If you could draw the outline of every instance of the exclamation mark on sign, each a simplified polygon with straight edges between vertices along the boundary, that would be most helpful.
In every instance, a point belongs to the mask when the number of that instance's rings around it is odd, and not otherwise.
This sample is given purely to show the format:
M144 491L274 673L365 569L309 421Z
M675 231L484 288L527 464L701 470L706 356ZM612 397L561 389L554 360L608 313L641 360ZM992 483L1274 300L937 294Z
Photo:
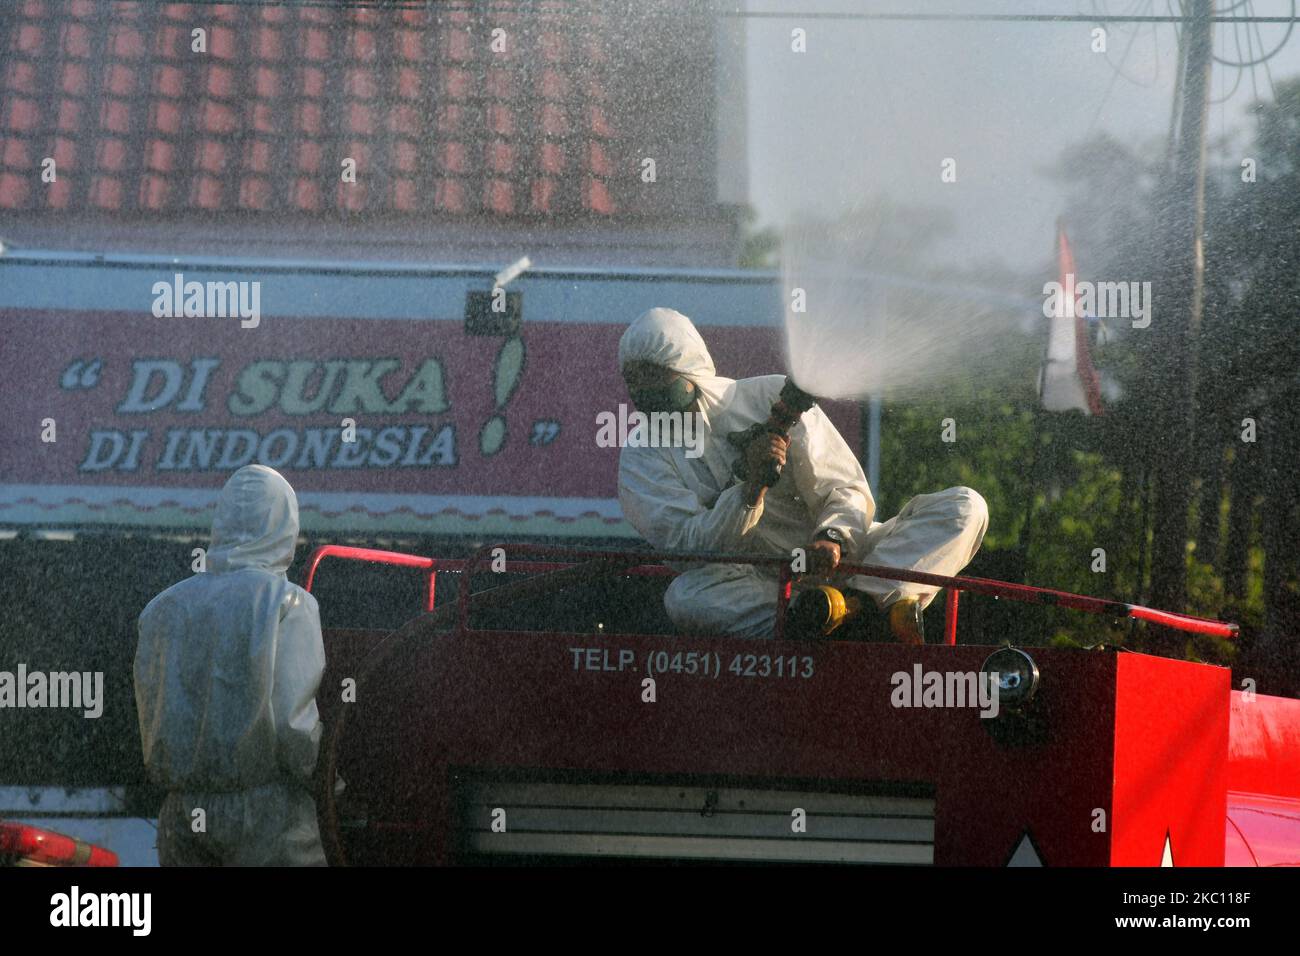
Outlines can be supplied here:
M525 348L521 337L511 337L503 343L496 358L494 373L494 389L496 408L499 413L511 398L521 379L525 361ZM496 414L485 423L480 432L480 448L484 456L494 455L502 448L506 435L506 420L502 414Z

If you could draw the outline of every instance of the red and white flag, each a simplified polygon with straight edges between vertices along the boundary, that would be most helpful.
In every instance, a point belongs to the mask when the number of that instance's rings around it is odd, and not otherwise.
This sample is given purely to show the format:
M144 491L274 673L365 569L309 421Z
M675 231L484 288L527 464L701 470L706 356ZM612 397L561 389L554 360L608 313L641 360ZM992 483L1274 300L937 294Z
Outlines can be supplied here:
M1099 415L1103 413L1099 376L1092 363L1087 318L1078 306L1074 258L1062 222L1058 221L1057 248L1059 287L1049 300L1056 306L1048 310L1049 328L1048 346L1040 380L1040 395L1043 407L1050 412L1077 409L1088 415Z

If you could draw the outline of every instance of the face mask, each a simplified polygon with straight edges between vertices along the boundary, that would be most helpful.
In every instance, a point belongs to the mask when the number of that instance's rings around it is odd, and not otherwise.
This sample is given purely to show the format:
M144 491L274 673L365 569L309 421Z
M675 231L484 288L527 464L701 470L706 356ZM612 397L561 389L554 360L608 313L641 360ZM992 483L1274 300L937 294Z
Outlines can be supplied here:
M694 384L684 377L680 377L664 388L635 390L631 394L632 400L637 410L644 412L688 412L696 402L696 393Z

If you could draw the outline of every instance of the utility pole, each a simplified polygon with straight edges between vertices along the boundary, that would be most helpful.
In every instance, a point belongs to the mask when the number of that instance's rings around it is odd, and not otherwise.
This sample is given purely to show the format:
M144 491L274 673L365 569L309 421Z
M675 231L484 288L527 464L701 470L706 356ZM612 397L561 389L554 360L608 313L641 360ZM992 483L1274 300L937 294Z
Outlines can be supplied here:
M1174 163L1158 217L1157 239L1171 251L1152 315L1154 371L1150 398L1156 411L1152 436L1154 493L1151 598L1153 606L1174 611L1184 611L1187 602L1186 555L1192 487L1194 451L1192 444L1198 333L1202 312L1204 262L1202 242L1204 218L1205 132L1212 54L1213 0L1184 0L1183 9L1189 11L1182 37L1181 115Z

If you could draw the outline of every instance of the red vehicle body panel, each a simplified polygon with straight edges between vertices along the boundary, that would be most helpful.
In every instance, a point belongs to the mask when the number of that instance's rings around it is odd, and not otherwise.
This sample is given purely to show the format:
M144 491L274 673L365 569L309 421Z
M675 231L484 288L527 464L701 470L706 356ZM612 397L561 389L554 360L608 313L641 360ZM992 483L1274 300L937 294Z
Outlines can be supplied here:
M1140 655L1032 649L1044 677L1040 702L1048 724L1048 740L1025 748L997 743L975 710L893 708L890 675L913 668L977 671L993 648L766 642L762 654L813 658L813 677L755 682L726 673L731 656L756 649L723 639L679 639L495 632L448 636L398 657L373 686L386 690L360 711L342 754L342 767L364 767L365 786L375 797L371 836L355 862L453 863L452 779L462 771L580 771L590 775L641 774L669 778L910 784L932 789L935 799L935 864L1004 866L1026 834L1046 864L1159 866L1167 835L1176 865L1218 866L1224 864L1228 671ZM571 647L630 649L638 662L659 649L702 651L722 657L721 677L662 675L653 705L639 700L644 667L620 673L574 669ZM362 637L352 632L332 639L331 646ZM1111 824L1098 831L1098 809Z
M1114 797L1112 818L1113 834L1109 863L1116 866L1160 866L1167 835L1174 865L1222 866L1223 862L1229 716L1230 670L1183 661L1127 653L1116 656ZM1067 749L1084 748L1085 741L1062 741Z
M824 788L928 795L934 801L933 862L938 865L1004 866L1027 845L1044 866L1277 865L1296 862L1300 843L1300 701L1234 693L1227 668L1111 650L1028 648L1042 678L1031 707L1038 733L1009 739L975 708L894 706L894 675L922 670L977 672L996 647L958 644L916 647L840 641L749 641L710 637L471 630L462 621L455 629L408 641L366 677L338 748L340 773L368 804L366 827L346 839L349 861L364 864L450 864L464 859L464 815L456 796L460 781L482 778L753 786L775 791ZM388 632L342 631L327 633L327 688L362 670L367 655ZM695 653L713 662L707 674L656 672L656 701L642 701L643 681L658 651ZM738 654L799 660L799 676L752 679L728 667ZM338 709L322 698L322 713L329 721Z
M1300 700L1233 691L1231 695L1231 730L1228 765L1228 817L1227 864L1249 866L1300 866Z

